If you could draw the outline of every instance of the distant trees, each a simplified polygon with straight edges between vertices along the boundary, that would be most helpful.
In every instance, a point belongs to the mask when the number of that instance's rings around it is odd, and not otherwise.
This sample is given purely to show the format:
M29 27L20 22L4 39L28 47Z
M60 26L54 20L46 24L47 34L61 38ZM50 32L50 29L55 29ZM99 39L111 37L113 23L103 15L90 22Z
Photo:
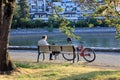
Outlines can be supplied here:
M79 0L79 2L83 8L82 8L83 10L85 6L86 7L88 7L84 9L90 10L94 11L94 13L90 15L86 15L88 16L93 17L102 17L102 18L98 20L97 23L98 21L99 25L106 26L106 25L111 27L115 27L117 31L118 37L120 37L120 0L99 0L101 1L95 0ZM102 19L103 18L104 18L104 20ZM102 25L103 24L105 25Z
M14 11L13 22L12 22L12 28L20 28L21 27L21 28L24 28L24 27L27 28L29 24L30 25L31 23L30 23L31 21L30 21L29 17L31 16L29 15L29 6L27 0L18 0L18 3L16 4L15 11ZM25 25L25 23L27 24ZM25 27L26 26L26 27Z
M25 19L21 18L18 24L18 20L13 20L12 27L12 29L23 28L21 29L28 28L43 28L48 27L48 28L52 26L54 28L59 28L60 20L54 17L53 18L49 18L48 22L46 22L40 19L33 20L27 19L29 18ZM105 19L100 20L95 18L88 18L83 20L82 19L77 21L78 22L69 21L70 23L68 24L72 27L75 27L73 26L80 28L86 27L90 27L89 24L90 24L94 25L92 27L100 26L103 27L109 27L108 21L107 23Z
M30 14L29 16L29 9L28 0L18 0L18 2L17 6L19 7L17 12L18 12L20 18L26 18L24 19L29 18Z

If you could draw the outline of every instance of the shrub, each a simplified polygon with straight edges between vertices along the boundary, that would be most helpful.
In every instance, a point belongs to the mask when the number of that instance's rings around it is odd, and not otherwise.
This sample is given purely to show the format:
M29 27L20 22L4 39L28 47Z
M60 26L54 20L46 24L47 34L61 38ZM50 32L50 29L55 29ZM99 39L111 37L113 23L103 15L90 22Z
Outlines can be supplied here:
M17 20L13 20L12 23L11 28L13 29L17 29L17 23L18 25Z
M44 26L43 25L43 21L39 19L33 21L34 23L34 28L43 28Z
M78 27L88 27L88 25L87 21L83 20L80 20L76 22L75 26Z
M46 28L51 31L54 29L52 28L59 28L60 23L59 19L49 19L48 22L43 21L39 19L35 20L31 20L27 18L26 19L22 18L18 20L16 19L17 20L13 20L12 25L12 29L23 28ZM108 27L109 25L109 20L104 20L106 19L101 20L93 18L88 18L84 20L79 20L76 22L72 21L68 21L71 22L67 25L70 26L75 27L73 26L78 27L96 27L94 26Z

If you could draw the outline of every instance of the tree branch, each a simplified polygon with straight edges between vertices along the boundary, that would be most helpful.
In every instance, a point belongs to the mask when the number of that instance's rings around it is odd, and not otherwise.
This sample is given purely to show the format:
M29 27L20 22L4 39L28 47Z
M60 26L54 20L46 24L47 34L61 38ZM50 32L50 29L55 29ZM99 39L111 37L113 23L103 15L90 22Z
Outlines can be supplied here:
M115 11L119 16L120 14L119 10L118 12L117 9L116 3L117 5L116 0L113 1L114 5Z

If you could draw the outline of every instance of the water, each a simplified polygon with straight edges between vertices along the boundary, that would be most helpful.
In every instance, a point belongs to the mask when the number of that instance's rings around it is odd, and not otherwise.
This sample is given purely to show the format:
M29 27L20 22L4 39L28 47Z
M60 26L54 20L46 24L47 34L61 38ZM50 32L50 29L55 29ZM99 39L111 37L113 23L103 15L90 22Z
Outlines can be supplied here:
M120 46L120 40L115 39L115 33L76 33L76 34L81 36L80 42L81 41L84 41L84 44L83 45L87 47L114 47L119 48ZM36 46L38 41L41 37L43 34L25 34L27 35L23 34L25 35L10 35L10 40L9 45L12 46ZM62 45L67 43L66 40L67 37L63 34L61 33L62 34L52 33L47 33L48 36L48 40L47 40L50 44L55 43L59 45ZM73 43L77 45L81 44L79 42L79 41L73 40Z

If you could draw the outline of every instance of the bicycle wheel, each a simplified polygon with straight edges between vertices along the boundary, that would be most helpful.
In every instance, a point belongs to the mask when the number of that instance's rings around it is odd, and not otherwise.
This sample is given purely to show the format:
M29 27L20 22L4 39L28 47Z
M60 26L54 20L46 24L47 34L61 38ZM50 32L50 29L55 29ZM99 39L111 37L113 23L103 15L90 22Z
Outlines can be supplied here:
M75 53L62 53L62 55L65 60L70 61L74 60L76 56Z
M95 60L96 56L95 51L93 49L89 48L85 48L83 54L83 58L88 62L93 62Z

